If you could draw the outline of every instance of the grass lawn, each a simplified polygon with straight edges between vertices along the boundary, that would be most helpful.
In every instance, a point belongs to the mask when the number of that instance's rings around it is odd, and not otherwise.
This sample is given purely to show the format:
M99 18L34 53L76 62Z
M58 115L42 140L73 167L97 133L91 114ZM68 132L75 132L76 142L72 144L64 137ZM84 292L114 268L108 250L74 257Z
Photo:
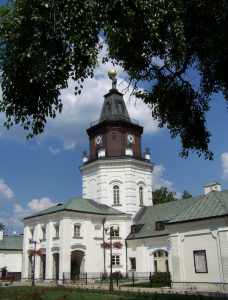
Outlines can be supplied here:
M20 287L14 287L0 288L0 299L3 300L41 300L63 300L67 299L82 300L135 300L139 299L144 300L173 300L215 300L224 299L225 297L218 294L215 297L209 294L208 296L194 295L167 294L161 294L141 292L134 292L130 290L125 292L117 290L112 293L108 291L101 288L94 290L87 289L86 287L80 287L76 288L68 286L50 287L34 287L22 286Z

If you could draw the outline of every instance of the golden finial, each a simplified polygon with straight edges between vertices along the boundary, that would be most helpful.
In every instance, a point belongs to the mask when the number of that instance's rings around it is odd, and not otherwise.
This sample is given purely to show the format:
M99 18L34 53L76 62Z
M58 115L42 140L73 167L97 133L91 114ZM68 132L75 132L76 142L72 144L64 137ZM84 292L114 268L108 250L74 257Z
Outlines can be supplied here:
M111 69L108 73L108 75L110 75L114 77L118 74L117 73L116 71L112 69L112 71Z

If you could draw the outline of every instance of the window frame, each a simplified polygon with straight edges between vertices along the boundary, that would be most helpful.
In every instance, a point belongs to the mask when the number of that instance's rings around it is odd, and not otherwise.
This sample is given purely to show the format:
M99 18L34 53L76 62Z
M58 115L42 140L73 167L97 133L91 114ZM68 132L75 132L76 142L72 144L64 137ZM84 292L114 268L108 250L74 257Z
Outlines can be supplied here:
M157 231L164 230L165 229L164 222L165 221L159 221L155 222L155 230Z
M142 206L144 205L144 196L143 198L144 194L144 190L143 186L139 186L139 205Z
M208 273L207 258L206 254L206 250L193 250L193 257L194 263L195 273ZM197 264L198 262L196 260L196 256L197 252L199 255L200 251L202 253L204 253L204 259L205 265L204 263L205 271L197 271L200 269L197 269Z
M113 233L112 237L120 237L120 228L117 224L116 226L118 227L118 231L113 231ZM111 228L112 228L116 225L111 225L113 226L110 226L109 230L111 234Z
M73 234L75 234L72 236L77 237L81 237L81 225L77 224L74 225L74 230ZM77 228L79 231L79 236L77 233Z
M47 236L46 227L42 227L42 239L45 240L46 240Z
M119 205L120 203L120 186L116 184L113 186L113 204L115 205Z
M55 237L59 237L59 225L56 225L55 228Z
M132 225L131 226L131 234L134 234L139 232L138 227L138 225L134 225L136 224Z
M128 270L132 271L136 270L136 258L135 257L131 257L129 258L130 264L130 269ZM134 261L134 263L131 262Z
M111 260L111 264L110 265L112 264L112 266L120 266L121 264L121 256L118 254L112 254ZM118 261L120 263L117 263L117 259ZM113 262L113 258L114 260L114 265Z

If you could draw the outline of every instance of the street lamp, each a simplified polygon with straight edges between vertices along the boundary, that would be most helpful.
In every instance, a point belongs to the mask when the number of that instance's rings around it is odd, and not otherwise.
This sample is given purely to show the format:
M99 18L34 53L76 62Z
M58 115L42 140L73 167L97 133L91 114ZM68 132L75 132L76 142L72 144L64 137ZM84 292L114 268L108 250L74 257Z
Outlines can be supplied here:
M33 271L33 275L32 286L35 286L35 260L36 248L36 244L40 244L42 239L41 237L39 238L40 242L34 241L32 237L29 237L29 242L30 244L34 244L35 245L34 248L34 260Z
M110 228L109 233L108 231L108 227L106 227L104 228L106 235L110 235L110 265L111 269L110 276L110 282L109 291L113 291L113 283L112 268L112 236L114 236L114 232L118 232L118 226L114 226Z

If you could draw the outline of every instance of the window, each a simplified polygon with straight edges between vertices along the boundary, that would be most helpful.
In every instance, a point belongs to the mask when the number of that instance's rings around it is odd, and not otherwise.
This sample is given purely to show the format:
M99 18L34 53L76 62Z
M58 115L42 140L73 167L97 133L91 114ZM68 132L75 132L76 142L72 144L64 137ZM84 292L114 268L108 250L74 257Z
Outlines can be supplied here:
M164 250L158 250L153 253L153 264L154 272L168 272L169 270L168 256L168 252Z
M119 237L119 228L118 226L118 231L113 231L112 236L117 237ZM110 231L112 231L112 228L114 227L110 227Z
M154 260L154 272L157 272L157 262L158 261Z
M136 259L134 258L130 258L130 270L136 270Z
M42 228L43 239L46 239L46 228Z
M119 186L115 185L113 188L113 196L114 204L120 204L120 198L119 193L120 195L119 190Z
M112 255L112 265L120 265L120 256L118 255Z
M139 187L139 201L140 205L143 205L143 187Z
M74 236L76 237L80 237L80 226L79 225L75 225L74 228Z
M138 233L138 225L132 225L131 228L131 234Z
M59 237L59 226L55 226L55 236L58 237Z
M165 261L166 272L169 272L169 269L168 260Z
M193 251L194 258L195 272L198 273L206 273L208 272L207 267L206 255L206 251L204 250L200 250L198 251Z
M155 229L156 231L163 230L165 229L164 224L164 222L162 221L158 221L156 222L155 223Z
M34 230L32 230L34 229L30 230L32 240L34 237Z

